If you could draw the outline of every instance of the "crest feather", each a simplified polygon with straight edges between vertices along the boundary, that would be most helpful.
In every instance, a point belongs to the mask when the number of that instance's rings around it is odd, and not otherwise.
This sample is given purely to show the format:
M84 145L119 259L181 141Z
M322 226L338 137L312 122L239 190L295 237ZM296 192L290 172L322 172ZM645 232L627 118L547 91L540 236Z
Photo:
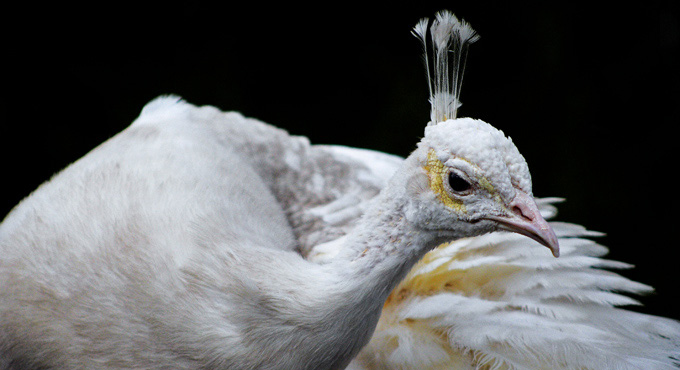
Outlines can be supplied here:
M431 24L428 18L421 19L413 29L413 34L421 41L424 51L424 61L426 69L431 108L430 124L457 118L457 109L461 104L459 99L468 46L480 38L467 22L460 20L452 13L448 11L442 11L437 13ZM428 44L432 45L432 57L430 61Z

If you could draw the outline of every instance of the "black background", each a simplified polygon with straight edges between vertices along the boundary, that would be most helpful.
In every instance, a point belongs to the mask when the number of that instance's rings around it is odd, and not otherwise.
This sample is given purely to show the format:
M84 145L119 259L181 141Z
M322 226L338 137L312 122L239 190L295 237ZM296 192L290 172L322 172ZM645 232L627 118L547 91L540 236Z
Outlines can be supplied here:
M267 5L262 3L206 5L191 3L145 10L113 4L96 7L20 9L6 12L2 34L2 87L0 134L3 194L0 200L0 217L43 181L131 123L147 101L161 94L176 93L192 103L237 111L309 137L312 141L370 148L406 156L414 148L430 115L419 43L409 32L418 19L448 8L472 24L482 38L470 48L459 115L484 119L511 136L531 166L535 195L565 197L558 219L577 223L608 234L599 240L611 249L610 257L637 265L623 275L658 288L656 293L641 299L645 306L634 310L678 318L679 283L677 198L677 127L680 122L680 27L678 1L648 2L614 6L596 3L507 4L503 2L421 1L416 4L376 6L359 3L291 5Z

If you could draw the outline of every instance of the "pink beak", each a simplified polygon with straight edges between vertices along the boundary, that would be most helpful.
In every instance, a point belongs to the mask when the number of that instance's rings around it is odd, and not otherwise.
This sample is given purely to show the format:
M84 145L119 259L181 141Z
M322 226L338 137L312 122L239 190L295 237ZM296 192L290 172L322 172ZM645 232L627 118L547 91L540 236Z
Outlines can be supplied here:
M490 219L499 223L501 229L521 234L529 237L547 247L551 250L554 257L559 257L559 242L553 230L541 215L533 198L523 192L518 191L515 197L508 207L512 214L507 215L490 217Z

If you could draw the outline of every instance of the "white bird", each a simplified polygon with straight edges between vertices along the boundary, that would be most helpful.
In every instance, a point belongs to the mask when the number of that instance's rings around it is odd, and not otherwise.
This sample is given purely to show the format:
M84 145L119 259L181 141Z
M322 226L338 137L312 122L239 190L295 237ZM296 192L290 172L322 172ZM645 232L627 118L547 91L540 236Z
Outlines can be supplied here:
M627 265L600 258L607 250L585 238L596 234L574 225L547 222L543 219L554 212L551 199L534 202L528 166L510 139L483 121L457 117L461 70L447 76L449 61L433 58L432 117L416 150L405 159L366 150L332 146L317 146L264 123L210 107L196 107L171 96L150 102L131 126L61 172L20 203L0 225L0 369L58 368L147 369L302 369L381 368L636 369L673 368L680 348L680 325L674 321L613 308L634 301L613 291L640 293L650 288L599 268L619 268ZM448 13L440 13L432 26L434 55L446 56L453 42L456 59L475 37L471 28ZM523 235L497 233L498 228L524 234L550 248L558 260ZM426 22L415 29L426 44Z

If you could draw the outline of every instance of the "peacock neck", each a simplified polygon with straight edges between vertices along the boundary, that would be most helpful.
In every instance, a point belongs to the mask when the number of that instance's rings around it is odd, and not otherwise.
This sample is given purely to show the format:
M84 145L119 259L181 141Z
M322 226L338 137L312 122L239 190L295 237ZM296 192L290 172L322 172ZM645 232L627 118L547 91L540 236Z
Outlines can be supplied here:
M364 299L367 305L376 304L381 307L387 297L413 266L424 254L444 241L447 237L438 232L421 229L409 222L403 208L408 207L408 203L383 191L374 201L373 205L361 219L354 231L348 235L344 248L332 264L341 278L352 282L349 295L356 295L355 299L359 300Z
M416 228L408 221L403 208L403 200L395 199L383 192L373 200L373 204L359 222L353 231L346 236L343 249L334 259L318 267L325 269L333 277L318 299L320 303L314 310L326 317L333 317L336 323L323 338L329 343L323 347L329 351L328 357L338 357L338 368L343 368L369 340L376 326L386 299L390 293L417 261L429 250L438 244L439 235Z

